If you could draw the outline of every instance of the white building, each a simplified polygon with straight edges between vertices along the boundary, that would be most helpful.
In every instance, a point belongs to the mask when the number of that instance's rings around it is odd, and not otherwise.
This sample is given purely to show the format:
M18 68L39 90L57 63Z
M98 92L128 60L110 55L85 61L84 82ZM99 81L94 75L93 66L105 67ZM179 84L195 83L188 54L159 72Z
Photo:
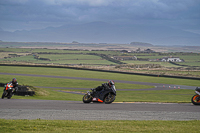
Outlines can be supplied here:
M183 62L183 60L182 60L178 57L164 57L160 59L162 62L171 62L169 61L174 62Z

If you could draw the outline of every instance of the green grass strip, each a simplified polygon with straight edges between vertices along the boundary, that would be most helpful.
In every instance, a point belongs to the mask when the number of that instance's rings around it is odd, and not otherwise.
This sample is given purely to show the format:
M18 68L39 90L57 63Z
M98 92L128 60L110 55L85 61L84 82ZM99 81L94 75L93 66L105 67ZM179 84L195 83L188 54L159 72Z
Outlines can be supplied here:
M51 75L58 76L79 77L89 78L106 79L116 80L135 81L143 82L160 83L166 84L183 85L193 86L195 87L200 86L200 84L199 80L182 79L174 78L156 77L145 76L135 75L123 74L115 73L101 72L84 70L80 70L61 68L51 68L33 67L26 67L4 66L0 66L0 68L1 72L10 73L30 74Z
M106 121L92 121L60 120L39 120L41 119L33 120L8 120L0 119L1 126L0 127L0 131L6 133L10 132L15 133L28 133L32 132L43 133L60 132L81 133L95 132L100 133L118 133L147 132L158 133L162 132L167 133L171 132L176 133L197 133L199 130L200 121L198 120L186 121L159 121L155 120L151 121L124 121L120 120L114 121L110 120Z

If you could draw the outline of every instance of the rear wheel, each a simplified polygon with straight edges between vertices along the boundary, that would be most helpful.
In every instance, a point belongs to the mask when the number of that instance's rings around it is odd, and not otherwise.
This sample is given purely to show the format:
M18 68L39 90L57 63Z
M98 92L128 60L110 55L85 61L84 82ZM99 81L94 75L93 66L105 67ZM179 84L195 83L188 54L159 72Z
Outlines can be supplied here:
M111 94L106 95L106 97L104 99L105 104L109 104L113 102L115 99L115 95L110 93Z
M86 103L90 103L92 100L92 96L87 94L86 93L83 97L83 102Z
M191 100L191 102L195 105L200 105L200 95L194 95Z

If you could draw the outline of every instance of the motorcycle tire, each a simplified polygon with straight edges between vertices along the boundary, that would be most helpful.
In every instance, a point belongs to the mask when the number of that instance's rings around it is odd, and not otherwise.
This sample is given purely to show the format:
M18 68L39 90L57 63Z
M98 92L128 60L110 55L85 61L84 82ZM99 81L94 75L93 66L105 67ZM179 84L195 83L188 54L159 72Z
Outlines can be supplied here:
M7 93L3 92L2 97L3 100L4 98L6 94Z
M11 96L7 96L7 99L11 99Z
M195 105L200 105L200 95L194 95L191 100L191 102Z
M109 94L105 96L104 100L105 104L109 104L113 102L115 99L115 95L113 94Z
M12 95L12 92L8 92L8 94L7 99L11 99Z
M83 97L83 102L86 103L90 103L92 100L92 96L87 94L86 93Z

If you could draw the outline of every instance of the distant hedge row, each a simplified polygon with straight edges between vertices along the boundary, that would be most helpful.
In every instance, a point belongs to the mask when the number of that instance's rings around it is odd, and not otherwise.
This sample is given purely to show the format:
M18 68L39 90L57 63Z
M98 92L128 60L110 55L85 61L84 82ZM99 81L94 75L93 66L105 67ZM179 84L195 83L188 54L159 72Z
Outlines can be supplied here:
M103 54L91 53L87 53L90 55L94 55L102 57L102 58L114 63L119 64L127 64L122 62L121 61L117 60L114 59L109 57L108 55Z

